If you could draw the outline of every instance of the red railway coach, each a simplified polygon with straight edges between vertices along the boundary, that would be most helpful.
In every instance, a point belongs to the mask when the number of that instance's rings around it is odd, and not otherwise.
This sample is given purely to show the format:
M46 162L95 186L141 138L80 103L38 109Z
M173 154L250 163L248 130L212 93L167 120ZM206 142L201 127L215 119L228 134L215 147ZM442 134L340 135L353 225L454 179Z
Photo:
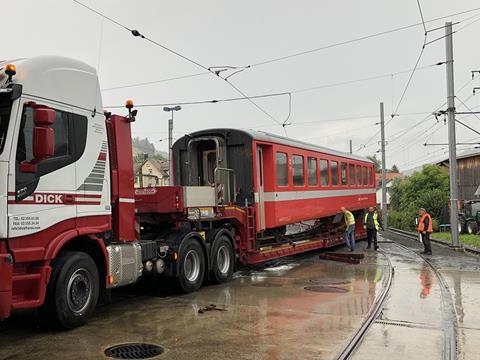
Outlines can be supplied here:
M375 188L375 171L373 163L361 157L267 133L234 129L211 129L188 134L178 140L174 145L174 177L176 185L191 186L202 186L209 185L216 188L218 204L248 208L255 207L255 236L256 244L277 244L283 240L288 241L316 228L316 235L323 234L324 247L342 241L340 228L342 224L335 225L334 218L340 207L344 206L355 214L358 221L356 238L361 238L366 236L360 223L364 208L376 205ZM330 240L326 234L330 234Z

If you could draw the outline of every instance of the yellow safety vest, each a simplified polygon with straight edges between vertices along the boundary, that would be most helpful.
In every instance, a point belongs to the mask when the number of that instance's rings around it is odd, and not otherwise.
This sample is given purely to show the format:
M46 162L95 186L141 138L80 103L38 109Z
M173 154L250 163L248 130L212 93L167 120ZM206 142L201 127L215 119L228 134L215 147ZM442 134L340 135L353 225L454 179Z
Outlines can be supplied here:
M347 226L353 225L355 224L355 220L354 216L351 212L347 211L346 211L344 215L345 217L345 222Z
M375 211L373 214L373 216L374 224L377 231L380 229L380 225L378 221L378 215ZM364 223L365 227L366 227L368 215L369 214L368 211L365 215Z

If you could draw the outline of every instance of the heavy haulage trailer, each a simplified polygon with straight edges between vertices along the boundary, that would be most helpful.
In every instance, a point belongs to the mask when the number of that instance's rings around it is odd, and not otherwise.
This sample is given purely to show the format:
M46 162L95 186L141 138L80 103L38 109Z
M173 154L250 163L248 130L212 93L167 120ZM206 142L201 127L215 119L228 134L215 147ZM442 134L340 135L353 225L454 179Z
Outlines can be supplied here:
M205 282L223 283L229 281L237 265L257 264L273 259L342 243L343 223L334 220L340 206L345 206L357 215L356 238L366 236L360 221L364 208L375 204L375 170L372 163L359 157L265 133L230 129L214 129L187 134L176 142L173 149L174 186L134 189L131 135L130 127L136 113L128 102L128 117L104 113L96 71L85 63L61 57L39 57L0 63L0 319L6 319L16 309L37 308L41 317L64 328L71 328L84 324L102 299L107 299L110 289L135 283L141 276L159 276L185 293L195 291Z

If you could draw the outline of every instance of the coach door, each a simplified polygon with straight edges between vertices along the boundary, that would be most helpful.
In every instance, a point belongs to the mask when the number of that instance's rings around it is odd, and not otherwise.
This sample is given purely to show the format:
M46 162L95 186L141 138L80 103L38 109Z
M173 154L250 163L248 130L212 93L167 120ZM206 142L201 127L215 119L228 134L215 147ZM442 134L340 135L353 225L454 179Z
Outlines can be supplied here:
M257 222L257 227L258 225L257 231L265 230L265 211L264 196L265 198L264 191L264 165L263 150L261 146L257 146L257 166L256 170L257 178L257 192L258 196L256 196Z

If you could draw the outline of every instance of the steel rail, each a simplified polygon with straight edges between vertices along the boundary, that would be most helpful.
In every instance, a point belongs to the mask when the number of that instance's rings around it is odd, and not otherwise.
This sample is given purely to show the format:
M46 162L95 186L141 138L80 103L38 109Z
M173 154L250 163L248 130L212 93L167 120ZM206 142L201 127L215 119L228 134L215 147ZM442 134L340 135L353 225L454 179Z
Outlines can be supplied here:
M414 232L402 230L388 227L388 232L403 236L407 238L413 239L418 241L418 234ZM475 248L471 246L462 244L463 249L467 252L476 255L480 255L480 249ZM450 244L444 241L438 239L432 238L430 238L431 242L441 245L445 247L450 247Z
M386 284L381 294L377 299L367 315L361 326L349 339L345 347L336 355L335 359L342 360L350 359L357 349L371 326L379 316L383 308L383 306L391 289L394 275L394 269L388 256L384 251L380 251L385 257L388 262L389 268Z
M448 285L442 274L435 268L429 259L422 255L414 251L410 248L404 245L394 242L394 245L418 256L429 266L437 278L439 282L441 290L442 306L443 310L442 313L444 317L443 321L444 325L443 329L445 342L444 355L444 360L457 360L457 335L456 331L458 324L457 316Z

